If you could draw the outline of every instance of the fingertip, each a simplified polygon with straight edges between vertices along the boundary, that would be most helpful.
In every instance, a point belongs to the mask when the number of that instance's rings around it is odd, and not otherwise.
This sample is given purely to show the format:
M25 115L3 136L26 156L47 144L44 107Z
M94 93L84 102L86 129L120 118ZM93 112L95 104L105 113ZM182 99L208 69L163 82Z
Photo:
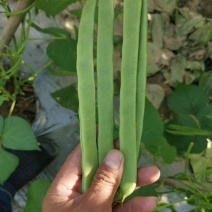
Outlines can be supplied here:
M143 186L156 182L160 177L160 169L156 166L148 166L150 167L139 168L138 172L137 185L137 186L141 187L139 186Z
M141 210L140 211L150 212L154 210L157 207L158 203L158 199L156 197L150 196L152 197L138 197L135 199L137 207Z
M107 208L107 205L111 207L113 199L120 184L121 178L123 171L123 167L124 159L123 155L120 151L116 150L112 150L110 151L109 151L104 160L97 170L92 182L91 186L88 191L84 194L84 198L85 198L91 202L97 207L95 208L99 208L99 211L107 211L103 208Z
M122 205L118 205L114 207L114 212L128 211L139 212L143 211L147 212L151 212L156 208L158 203L158 199L155 197L136 197L126 202Z
M123 163L123 155L120 151L116 150L111 150L106 156L104 160L104 164L111 168L116 170L120 169L120 168Z

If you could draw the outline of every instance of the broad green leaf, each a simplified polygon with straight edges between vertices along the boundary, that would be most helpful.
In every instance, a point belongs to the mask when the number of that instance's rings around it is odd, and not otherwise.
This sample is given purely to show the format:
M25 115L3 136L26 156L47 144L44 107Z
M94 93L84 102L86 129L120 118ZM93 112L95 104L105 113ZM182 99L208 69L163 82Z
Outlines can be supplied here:
M77 113L78 113L78 104L79 106L78 98L78 94L76 88L76 86L72 85L71 86L63 88L53 93L52 95L55 100L64 107L72 110Z
M0 96L0 107L3 103L4 101L5 100L3 96Z
M1 140L2 132L4 125L4 120L2 116L0 114L0 143L1 145Z
M203 89L193 85L179 85L173 93L169 96L168 101L168 105L171 110L176 113L181 114L194 114L194 115L198 114L201 110L201 109L205 107L209 100L209 96Z
M165 133L165 136L168 142L176 147L178 151L181 151L186 152L191 143L193 143L194 144L192 149L191 152L192 153L200 153L207 148L207 136L190 136L174 135L169 133ZM171 124L175 124L177 125L190 127L199 129L199 127L195 119L190 116L184 115L182 115L170 121L167 125Z
M209 116L197 116L198 120L199 120L200 126L201 129L210 131L212 134L212 110L211 113ZM212 106L209 108L212 109Z
M199 155L192 155L191 159L190 157L190 162L195 175L195 177L196 179L201 181L204 182L209 180L211 182L210 180L211 174L212 173L207 170L212 168L212 158L207 158L203 156Z
M57 40L49 44L49 45L47 48L47 54L55 63L57 65L66 70L68 70L71 72L76 72L76 51L77 41L70 38L70 39L61 40Z
M27 199L27 203L25 208L24 211L25 212L42 212L42 203L45 196L51 184L51 182L47 180L38 180L34 182L33 182L30 187L28 191Z
M133 199L135 197L140 196L144 196L148 197L149 196L153 196L157 197L157 193L153 186L154 185L148 185L143 187L142 187L134 191L131 195L126 198L126 201Z
M14 171L18 165L19 160L18 159L15 155L11 154L4 150L0 148L0 184L3 184L7 179Z
M169 164L173 162L176 158L177 154L176 148L175 147L170 145L164 137L160 140L160 144L159 148L160 150L159 154L163 159L165 163Z
M70 70L63 70L57 66L55 68L55 64L52 64L52 65L48 67L48 70L53 74L59 76L72 76L77 74L74 72L70 72Z
M11 116L6 119L4 123L4 127L2 133L2 145L7 148L11 149L20 150L39 150L38 144L33 131L29 123L25 120L19 117L13 116Z
M147 99L146 99L144 116L144 120L142 137L141 141L145 144L146 147L151 146L155 146L160 145L160 140L163 135L163 123L159 113L154 107L151 102Z
M59 0L61 1L55 0L37 0L36 5L37 8L43 10L46 14L51 16L55 16L63 10L69 5L72 3L74 3L78 0Z
M172 146L169 145L169 144L163 136L164 126L161 118L158 112L150 102L146 98L146 103L144 117L144 121L142 137L141 142L145 143L145 148L154 155L162 157L165 163L170 163L174 161L176 156L176 148Z
M71 10L70 13L75 16L79 18L80 18L82 13L82 9L77 9L75 10Z

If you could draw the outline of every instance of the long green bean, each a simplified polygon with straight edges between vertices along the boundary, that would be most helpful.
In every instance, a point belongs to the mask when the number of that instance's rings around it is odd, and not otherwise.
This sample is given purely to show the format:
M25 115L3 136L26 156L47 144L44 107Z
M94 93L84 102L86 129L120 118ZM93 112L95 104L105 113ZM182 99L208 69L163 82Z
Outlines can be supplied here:
M99 0L98 15L98 29L97 52L97 94L98 116L98 146L99 160L99 164L101 164L104 158L109 151L114 148L113 141L113 127L114 123L113 118L113 36L114 14L114 0Z
M139 153L140 145L142 132L143 126L144 111L145 103L146 80L147 52L147 4L147 0L142 0L141 22L140 29L140 41L139 50L138 63L137 82L137 106L136 111L137 109L136 122L137 122L136 126L137 138L136 137L137 143L137 156Z
M98 165L101 164L107 152L113 149L113 58L113 23L114 17L113 0L103 1L105 0L99 0L97 54L97 101L99 125L98 134L98 151L96 141L96 117L95 108L96 104L95 89L93 54L93 41L94 19L96 0L87 0L83 10L79 31L77 51L77 62L78 84L79 104L80 130L82 149L83 189L83 193L89 188ZM147 48L147 0L124 0L124 25L122 55L121 80L120 103L120 149L123 153L125 159L124 170L119 190L115 200L124 201L124 199L134 191L136 185L137 169L137 161L143 125L143 120L145 99Z
M95 85L94 76L93 53L93 41L94 21L94 17L96 4L96 0L88 0L85 5L82 14L81 21L79 29L79 33L77 51L77 64L78 84L79 106L80 128L80 132L82 152L82 164L83 176L82 189L84 193L90 186L94 175L98 166L98 157L96 143L96 126L95 103Z
M138 56L139 39L140 31L141 8L142 2L141 0L124 0L124 23L122 55L121 81L120 102L120 150L123 152L125 160L124 170L120 187L119 191L122 199L122 201L129 195L133 192L136 186L137 168L137 153L136 130L136 102L137 80Z

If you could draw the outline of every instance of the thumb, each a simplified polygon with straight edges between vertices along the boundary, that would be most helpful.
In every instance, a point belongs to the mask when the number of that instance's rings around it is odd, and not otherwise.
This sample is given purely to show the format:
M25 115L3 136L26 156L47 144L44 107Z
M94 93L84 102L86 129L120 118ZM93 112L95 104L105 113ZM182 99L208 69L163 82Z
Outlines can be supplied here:
M113 199L119 186L121 179L123 171L123 166L124 160L123 155L120 151L116 150L111 150L107 155L104 160L102 164L97 171L95 175L91 186L89 190L85 193L86 199L89 202L87 203L92 202L93 208L98 208L98 209L102 208L102 211L110 211L112 206ZM109 209L110 207L110 210L106 210L107 208Z

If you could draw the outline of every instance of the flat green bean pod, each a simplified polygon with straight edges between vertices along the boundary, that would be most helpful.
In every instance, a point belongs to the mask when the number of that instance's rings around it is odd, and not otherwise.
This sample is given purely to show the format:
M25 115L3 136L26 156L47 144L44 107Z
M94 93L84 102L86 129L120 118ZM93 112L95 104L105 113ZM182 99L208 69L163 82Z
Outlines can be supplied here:
M94 17L96 4L96 0L88 0L85 5L83 9L79 31L78 43L77 48L77 64L78 84L79 106L80 130L80 139L82 150L82 169L83 173L82 188L83 192L87 191L90 186L97 168L98 168L98 156L96 142L96 117L95 112L96 108L95 89L94 71L93 56L93 41L94 21Z
M140 34L140 25L142 0L124 0L124 25L123 38L122 57L121 80L120 103L120 149L124 155L124 170L120 186L119 195L122 201L133 192L136 186L137 170L137 152L136 129L136 103L137 81L138 55L139 42Z
M98 146L99 160L99 164L101 164L107 153L114 148L113 141L113 127L114 123L113 116L113 100L114 96L113 87L113 37L114 15L114 0L99 0L98 15L98 29L97 52L97 95L98 117Z
M137 113L136 119L137 123L136 125L137 137L137 154L139 154L140 145L143 127L144 112L145 106L146 81L147 57L147 28L148 24L147 15L147 9L148 3L147 5L147 0L142 0L141 22L140 29L140 41L139 48L138 63L137 82L137 109L136 107Z

